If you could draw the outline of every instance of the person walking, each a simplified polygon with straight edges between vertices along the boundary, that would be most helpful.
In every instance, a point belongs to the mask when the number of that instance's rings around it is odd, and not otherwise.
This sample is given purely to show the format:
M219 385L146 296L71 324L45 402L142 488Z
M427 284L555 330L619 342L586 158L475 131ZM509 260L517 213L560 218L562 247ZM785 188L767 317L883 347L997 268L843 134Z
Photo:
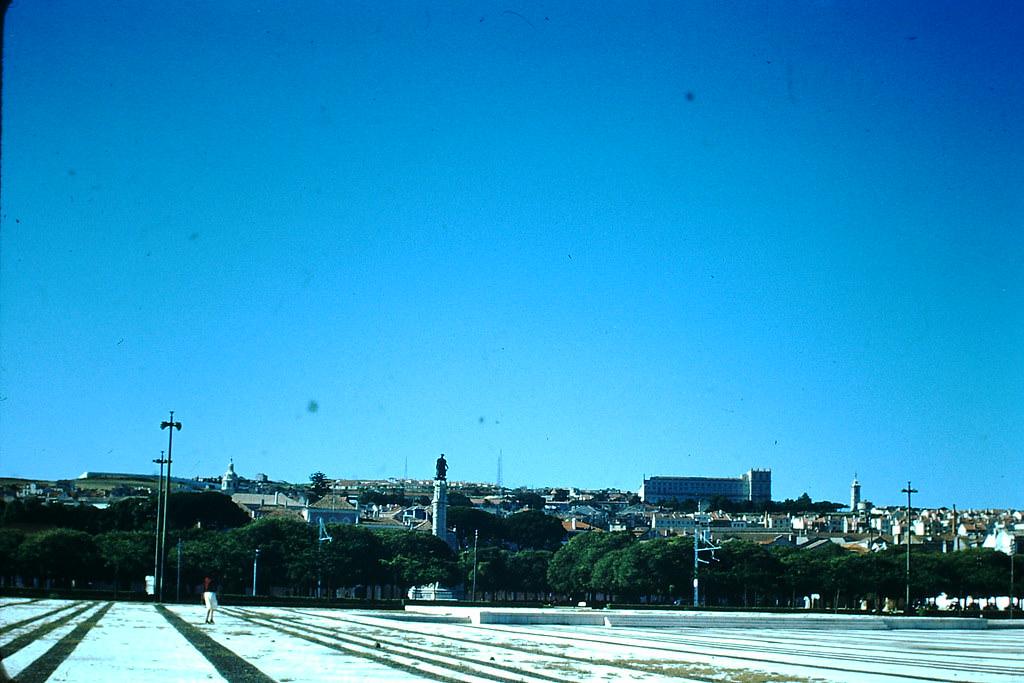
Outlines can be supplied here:
M204 587L203 598L206 608L206 616L205 623L210 624L214 624L214 612L218 605L216 591L216 585L212 578L208 577L204 579Z

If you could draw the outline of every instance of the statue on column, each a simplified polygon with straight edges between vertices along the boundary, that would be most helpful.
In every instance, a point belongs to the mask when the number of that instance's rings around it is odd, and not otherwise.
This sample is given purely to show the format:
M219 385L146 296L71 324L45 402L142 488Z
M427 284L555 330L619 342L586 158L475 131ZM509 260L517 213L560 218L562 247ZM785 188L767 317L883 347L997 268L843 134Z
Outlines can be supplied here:
M447 465L444 454L441 455L436 462L436 474L435 479L440 480L446 480L447 469Z

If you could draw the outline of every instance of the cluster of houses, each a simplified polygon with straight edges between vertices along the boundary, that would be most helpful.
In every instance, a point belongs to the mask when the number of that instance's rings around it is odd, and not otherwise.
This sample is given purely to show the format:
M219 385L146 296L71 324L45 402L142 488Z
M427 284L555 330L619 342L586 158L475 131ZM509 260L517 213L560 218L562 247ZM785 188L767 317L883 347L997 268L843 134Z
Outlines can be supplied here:
M874 507L869 510L820 514L722 513L676 514L659 511L646 511L650 536L664 536L681 533L693 534L697 526L707 526L715 539L741 538L769 545L793 545L811 548L824 543L836 543L855 551L875 551L894 545L909 544L946 552L977 546L1004 548L1005 544L1015 542L1016 537L1024 538L1024 512L1013 510L914 509L908 521L906 508Z
M622 531L631 533L641 540L683 534L692 536L698 528L707 528L714 539L742 538L767 545L788 545L810 548L833 542L855 551L872 551L895 545L911 544L945 552L982 545L1016 553L1018 541L1024 537L1024 511L1013 510L914 509L909 517L904 507L877 507L861 504L843 512L807 514L699 512L682 514L643 501L633 492L556 489L541 494L546 512L561 518L567 537L591 531ZM297 519L313 525L337 523L431 531L432 513L428 501L431 482L412 480L359 481L327 481L327 495L312 495L308 486L294 486L271 481L264 475L244 480L235 473L233 463L221 478L172 480L176 489L221 491L253 518L278 517ZM27 482L9 483L1 489L4 499L36 498L44 501L104 506L124 497L149 496L156 486L141 475L86 472L78 479L51 483ZM468 496L462 501L495 514L506 515L516 511L516 495L487 485L450 483L452 491L470 490L479 495ZM420 504L359 503L362 491L420 492ZM102 481L113 482L105 488Z

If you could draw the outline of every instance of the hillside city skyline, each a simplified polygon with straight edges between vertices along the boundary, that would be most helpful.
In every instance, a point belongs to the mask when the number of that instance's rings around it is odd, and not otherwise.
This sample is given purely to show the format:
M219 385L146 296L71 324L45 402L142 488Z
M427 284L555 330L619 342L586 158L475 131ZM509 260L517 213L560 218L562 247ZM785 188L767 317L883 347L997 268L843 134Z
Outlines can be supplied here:
M334 476L323 470L316 469L303 479L276 478L265 472L258 472L248 475L238 471L231 459L225 472L187 476L172 469L172 479L181 482L202 482L208 485L206 490L219 490L219 484L230 471L239 481L255 484L279 485L298 488L309 487L313 473L322 473L333 486L340 489L404 484L427 486L434 477L409 475L380 478L366 478ZM841 505L840 509L853 510L858 502L877 508L905 508L907 503L905 487L890 501L871 494L869 489L864 486L859 475L855 475L844 493L828 497L809 497L816 503L830 503ZM448 480L456 491L460 487L477 487L513 491L519 489L538 491L573 490L582 492L597 491L617 491L624 494L636 494L641 496L644 480L635 488L623 488L606 486L582 487L567 483L532 486L499 486L495 481L478 481L461 479L456 474ZM103 477L145 478L158 479L161 473L155 469L151 472L113 472L86 470L73 477L55 476L29 478L0 475L0 479L16 479L22 481L54 482ZM979 506L967 505L954 501L938 505L921 505L916 498L912 498L913 508L976 510L1020 510L1022 506L1012 504ZM778 493L772 488L770 501L779 503L808 495L807 491ZM724 479L738 480L738 477L721 477L703 474L686 475L651 475L651 479L664 478ZM710 495L698 500L705 502L714 496ZM914 496L918 493L915 485Z

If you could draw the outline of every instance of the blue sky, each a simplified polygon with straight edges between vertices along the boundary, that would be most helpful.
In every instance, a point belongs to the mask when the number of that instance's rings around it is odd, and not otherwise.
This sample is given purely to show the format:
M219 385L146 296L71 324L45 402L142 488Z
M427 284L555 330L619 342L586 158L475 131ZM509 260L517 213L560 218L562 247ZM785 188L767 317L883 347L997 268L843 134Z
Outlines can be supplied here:
M226 2L138 3L19 2L8 11L4 36L0 314L0 477L75 477L85 470L149 472L168 438L158 427L175 410L175 474L218 475L232 458L240 474L303 482L316 469L338 478L431 477L437 454L446 452L452 480L496 481L500 454L504 485L638 489L645 475L736 476L751 467L773 469L773 497L847 501L854 473L877 504L900 504L909 479L922 506L1020 507L1024 449L1024 125L1024 7L1017 3L714 2Z

